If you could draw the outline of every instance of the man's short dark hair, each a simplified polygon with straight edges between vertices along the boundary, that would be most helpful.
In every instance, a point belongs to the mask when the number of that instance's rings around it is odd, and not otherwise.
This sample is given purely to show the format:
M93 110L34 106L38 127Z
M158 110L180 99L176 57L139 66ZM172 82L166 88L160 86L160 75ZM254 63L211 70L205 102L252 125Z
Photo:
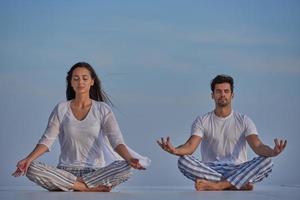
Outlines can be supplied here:
M233 92L234 88L234 81L232 77L228 75L222 74L221 75L217 75L211 82L211 91L214 92L215 86L217 84L225 83L229 83L231 88L231 92Z

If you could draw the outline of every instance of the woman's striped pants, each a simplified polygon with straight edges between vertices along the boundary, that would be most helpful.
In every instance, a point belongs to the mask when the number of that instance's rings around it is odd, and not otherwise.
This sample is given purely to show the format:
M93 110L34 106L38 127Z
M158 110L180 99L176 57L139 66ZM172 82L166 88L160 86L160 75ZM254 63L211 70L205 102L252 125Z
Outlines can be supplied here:
M109 186L114 187L119 184L127 180L131 177L131 168L126 161L115 161L108 166L98 169L94 169L90 168L78 169L70 167L53 167L40 162L33 161L29 167L27 171L26 176L32 181L46 189L50 191L72 191L72 188L78 177L81 177L84 182L88 187L88 188L92 188L101 185Z
M235 165L237 164L229 164L214 162L203 162L199 160L192 156L181 156L178 161L178 166L179 170L183 173L183 175L190 179L194 181L197 179L203 179L213 181L219 181L226 180L238 189L239 189L243 186L248 183L253 183L258 182L265 178L271 173L273 164L271 158L261 157L257 157L251 160L241 164Z

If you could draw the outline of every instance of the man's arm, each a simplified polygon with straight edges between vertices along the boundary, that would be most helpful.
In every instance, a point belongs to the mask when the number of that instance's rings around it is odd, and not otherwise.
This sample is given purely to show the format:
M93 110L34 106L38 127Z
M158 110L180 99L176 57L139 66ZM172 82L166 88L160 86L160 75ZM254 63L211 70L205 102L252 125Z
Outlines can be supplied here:
M200 136L192 135L186 142L186 143L179 146L175 148L175 147L171 144L169 136L166 140L163 138L161 138L161 141L157 141L158 145L165 151L171 154L178 155L176 156L190 155L194 152L200 143L202 139Z
M248 136L247 135L246 139L249 145L256 154L260 156L271 157L277 156L279 154L283 151L286 146L287 142L286 140L278 140L277 138L275 139L274 140L275 145L273 149L267 145L263 144L262 142L256 134L252 134Z

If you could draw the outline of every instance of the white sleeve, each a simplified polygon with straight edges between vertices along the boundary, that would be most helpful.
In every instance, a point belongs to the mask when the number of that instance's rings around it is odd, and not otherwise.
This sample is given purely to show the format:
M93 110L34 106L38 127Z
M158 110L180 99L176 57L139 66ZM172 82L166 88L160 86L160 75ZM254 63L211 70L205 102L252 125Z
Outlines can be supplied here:
M256 127L254 123L249 117L245 116L244 120L245 126L245 133L244 131L245 137L246 137L253 134L258 135L258 133Z
M52 112L49 118L47 127L44 133L40 139L38 143L39 144L43 144L47 146L49 151L50 151L51 147L52 146L60 131L60 124L58 116L58 105L57 105Z
M119 144L125 144L123 138L123 137L116 119L112 111L109 108L109 111L104 117L102 125L103 129L103 133L107 136L110 143L114 150Z
M203 137L204 133L204 129L202 121L203 120L199 117L197 117L195 121L193 123L191 127L191 135L195 135L198 136Z

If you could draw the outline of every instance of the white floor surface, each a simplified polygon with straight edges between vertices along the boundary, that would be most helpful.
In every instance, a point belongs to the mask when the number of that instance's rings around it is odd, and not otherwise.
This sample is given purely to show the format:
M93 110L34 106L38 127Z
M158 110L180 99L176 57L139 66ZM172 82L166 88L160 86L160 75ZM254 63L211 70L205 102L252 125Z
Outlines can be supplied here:
M300 200L300 186L281 186L259 185L252 191L225 191L215 192L217 191L196 192L193 188L173 187L139 187L117 188L109 193L91 193L69 192L51 192L35 187L8 187L0 186L0 200L71 200L69 199L76 200L82 199L87 200L101 199L110 200L157 200L161 199L168 200L185 200L194 199L217 200L215 199L248 200L252 199L255 200Z

